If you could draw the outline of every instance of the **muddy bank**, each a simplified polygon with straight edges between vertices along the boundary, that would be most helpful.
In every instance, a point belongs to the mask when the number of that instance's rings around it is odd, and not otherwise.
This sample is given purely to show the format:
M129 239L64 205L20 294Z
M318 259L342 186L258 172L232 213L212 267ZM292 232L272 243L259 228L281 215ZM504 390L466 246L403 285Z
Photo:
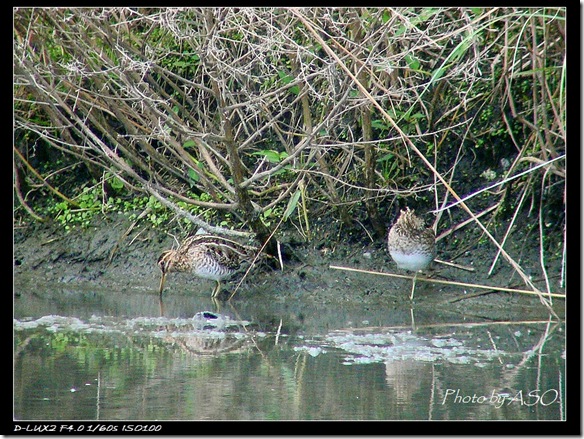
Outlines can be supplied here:
M130 292L157 295L160 274L156 261L161 252L176 245L173 237L144 223L130 229L131 222L122 216L96 222L87 230L75 229L67 234L55 226L34 225L14 228L14 286L16 297L40 284L53 284L104 288L116 292ZM400 310L409 309L410 280L334 269L330 265L407 275L397 268L387 252L384 240L372 242L365 233L351 232L337 244L338 224L316 224L312 232L316 238L308 243L293 229L281 233L282 247L287 255L284 270L271 270L266 267L255 269L243 281L232 301L240 303L250 300L266 300L284 304L302 302L322 306L331 305L362 306L372 309ZM519 318L547 318L549 311L536 296L497 292L417 281L414 308L429 314L452 314L496 320L515 320ZM470 229L439 241L437 258L474 268L474 273L436 263L431 275L438 279L523 289L527 289L519 277L502 258L496 263L492 276L487 276L496 254L491 244L475 245L465 250L461 242L478 242L471 239L475 231ZM539 249L523 237L517 235L515 240L508 240L508 252L519 256L522 266L533 278L538 287L545 291L545 283L540 274ZM165 297L176 292L209 295L214 284L190 275L173 273L168 277ZM561 257L547 261L546 269L553 293L563 293L560 283ZM564 299L554 299L554 310L560 318L564 316ZM224 285L226 290L234 288L238 283L237 279Z

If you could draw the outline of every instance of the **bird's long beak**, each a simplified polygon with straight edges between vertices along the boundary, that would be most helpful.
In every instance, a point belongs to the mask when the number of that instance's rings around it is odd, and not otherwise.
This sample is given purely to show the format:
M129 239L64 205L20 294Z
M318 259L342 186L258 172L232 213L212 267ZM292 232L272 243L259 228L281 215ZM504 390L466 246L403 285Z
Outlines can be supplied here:
M162 275L159 288L159 295L162 296L162 294L164 287L165 280L166 274L165 272L162 272Z

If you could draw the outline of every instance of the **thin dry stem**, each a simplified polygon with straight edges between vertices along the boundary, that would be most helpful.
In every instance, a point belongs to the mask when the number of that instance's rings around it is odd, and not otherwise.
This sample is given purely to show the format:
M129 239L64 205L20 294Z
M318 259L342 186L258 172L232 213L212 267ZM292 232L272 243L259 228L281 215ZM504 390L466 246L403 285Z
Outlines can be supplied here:
M461 282L433 279L417 276L415 281L420 281L441 284L464 287L484 289L498 291L522 294L531 295L540 295L543 293L536 291L524 290L487 285L479 284L474 284ZM389 273L372 271L340 266L330 265L328 268L362 273L413 280L414 277L405 275L401 275ZM553 293L545 293L545 296L560 298L565 298L565 295Z

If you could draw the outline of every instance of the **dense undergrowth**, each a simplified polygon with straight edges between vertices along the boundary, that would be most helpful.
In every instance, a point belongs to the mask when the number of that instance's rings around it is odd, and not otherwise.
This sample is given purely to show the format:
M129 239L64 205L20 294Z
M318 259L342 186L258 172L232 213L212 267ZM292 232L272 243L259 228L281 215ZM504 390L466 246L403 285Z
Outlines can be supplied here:
M433 211L436 230L445 234L472 225L482 231L478 239L496 247L521 275L523 270L503 248L518 213L528 211L537 230L544 273L549 239L565 238L566 58L565 8L428 8L15 8L14 13L14 221L57 221L65 229L87 226L95 216L118 212L163 228L178 228L185 235L202 226L211 231L234 235L254 234L264 242L285 223L310 241L315 218L340 221L347 230L356 230L374 240L382 239L398 205L409 205L423 212ZM509 224L508 232L500 232L502 218Z

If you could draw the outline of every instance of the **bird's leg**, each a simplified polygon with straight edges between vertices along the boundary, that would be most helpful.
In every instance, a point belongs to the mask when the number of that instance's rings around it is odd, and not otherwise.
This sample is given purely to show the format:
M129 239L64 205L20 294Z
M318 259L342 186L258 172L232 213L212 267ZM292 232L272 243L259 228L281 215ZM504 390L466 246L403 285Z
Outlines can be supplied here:
M165 281L166 273L163 272L162 275L159 287L159 297L162 298L163 288L164 290L164 285Z
M219 300L215 297L212 296L211 298L213 303L215 307L216 313L219 314L221 310L221 304Z
M414 294L416 282L416 280L418 272L416 271L414 275L410 297L410 300L413 301Z
M410 307L411 323L412 327L412 331L416 332L415 331L416 329L414 313L414 308L412 307Z
M212 293L212 298L216 298L218 295L219 294L221 285L220 286L220 281L217 280L216 283L216 285Z

